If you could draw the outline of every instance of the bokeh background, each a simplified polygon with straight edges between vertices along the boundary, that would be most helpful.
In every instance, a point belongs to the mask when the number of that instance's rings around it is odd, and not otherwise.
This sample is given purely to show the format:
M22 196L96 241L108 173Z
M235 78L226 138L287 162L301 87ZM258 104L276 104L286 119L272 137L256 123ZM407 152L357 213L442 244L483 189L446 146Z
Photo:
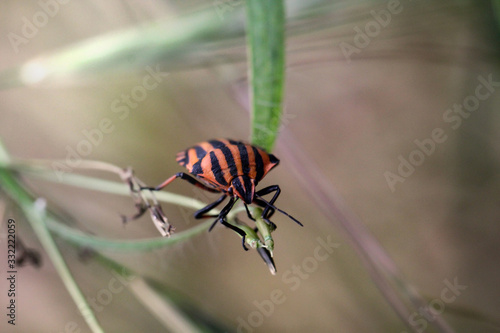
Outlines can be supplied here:
M466 286L439 314L458 332L499 332L500 224L500 121L500 83L491 87L491 92L471 113L447 113L456 105L464 105L483 83L478 77L500 82L497 1L300 1L286 1L288 22L285 106L281 135L274 153L282 162L260 185L280 184L282 192L277 205L305 223L302 229L282 215L276 215L275 254L278 275L271 275L255 251L243 252L239 238L222 226L175 246L147 253L106 252L102 253L172 294L191 316L216 326L215 331L268 332L397 332L410 331L385 301L333 216L323 216L293 169L283 148L300 151L315 166L304 171L320 176L343 197L348 207L381 243L409 282L430 301L441 299L447 281ZM0 138L14 158L63 159L105 121L111 129L96 141L86 158L131 167L143 181L154 186L181 169L175 162L175 153L200 141L220 137L248 140L250 126L244 20L244 1L2 1L0 13L0 87ZM19 234L27 246L42 251L43 267L19 269L17 326L8 325L2 312L1 332L85 332L89 330L22 214L9 200L2 200L2 236L8 217L16 219ZM118 214L135 212L131 199L26 177L22 180L75 228L111 239L135 239L160 237L148 216L123 226ZM106 299L114 273L91 256L82 256L82 250L59 239L57 243L86 297L97 299L96 315L107 332L159 332L167 329L127 286ZM119 36L146 27L159 35L146 38L142 48L85 67L37 81L39 72L28 66L31 60L109 33ZM166 24L203 13L205 21L192 20L168 33L184 35L200 21L214 31L189 43L178 42L167 47L154 44ZM163 208L179 232L198 224L188 209L165 204ZM414 171L391 189L386 179L387 172L397 174L401 159L409 160L411 155L424 157ZM132 96L152 68L163 72L154 88L127 106L124 95ZM180 181L169 186L168 190L209 202L213 198ZM443 138L428 155L413 153L419 149L414 140L429 141L435 129L442 129ZM422 331L433 332L430 321L420 314L414 317ZM337 244L332 253L321 252L319 238ZM42 12L53 14L33 32L25 25L43 21ZM7 301L5 278L0 278L2 310ZM6 245L0 246L2 273L6 266ZM108 174L92 173L96 176L119 181ZM367 38L360 37L367 27L372 30ZM114 47L105 43L94 47L101 48Z

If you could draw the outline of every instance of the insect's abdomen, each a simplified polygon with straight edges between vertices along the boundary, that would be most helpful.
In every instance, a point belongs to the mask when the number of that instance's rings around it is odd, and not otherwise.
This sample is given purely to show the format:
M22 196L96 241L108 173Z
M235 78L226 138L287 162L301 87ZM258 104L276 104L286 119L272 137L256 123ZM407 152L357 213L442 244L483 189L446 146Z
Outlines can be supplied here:
M246 175L257 183L274 167L280 162L277 158L261 149L242 142L232 140L218 139L200 143L184 151L177 154L177 162L181 165L187 168L189 172L198 177L206 180L215 185L221 189L227 189L230 185L233 178L243 175Z
M203 158L207 153L207 151L213 150L212 145L207 142L203 142L178 153L176 157L176 161L182 166L187 168L189 172L191 172L194 164Z

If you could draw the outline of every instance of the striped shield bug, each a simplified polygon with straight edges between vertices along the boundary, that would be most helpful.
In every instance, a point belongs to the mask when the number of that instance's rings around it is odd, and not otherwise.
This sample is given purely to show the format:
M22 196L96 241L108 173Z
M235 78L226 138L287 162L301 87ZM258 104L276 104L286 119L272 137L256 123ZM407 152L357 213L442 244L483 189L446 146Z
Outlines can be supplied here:
M287 216L301 226L304 226L297 219L273 205L281 193L279 185L272 185L256 191L256 186L267 174L271 170L279 164L279 160L273 155L268 153L262 149L244 142L227 139L216 139L199 143L177 154L176 160L179 164L187 169L189 173L180 172L170 177L156 187L140 187L140 190L160 191L178 178L185 180L197 187L210 192L223 193L216 201L197 211L194 215L196 219L217 217L209 230L213 229L217 222L233 230L243 237L243 248L247 250L245 240L247 233L237 226L227 222L226 217L238 199L242 200L249 218L255 221L247 205L254 204L262 209L261 218L268 224L271 231L276 228L275 224L269 220L276 210ZM226 198L230 198L228 202L222 209L218 215L211 215L207 213L222 203ZM263 196L274 193L271 200L265 200ZM141 216L144 211L140 211L134 218ZM259 250L262 256L264 250Z

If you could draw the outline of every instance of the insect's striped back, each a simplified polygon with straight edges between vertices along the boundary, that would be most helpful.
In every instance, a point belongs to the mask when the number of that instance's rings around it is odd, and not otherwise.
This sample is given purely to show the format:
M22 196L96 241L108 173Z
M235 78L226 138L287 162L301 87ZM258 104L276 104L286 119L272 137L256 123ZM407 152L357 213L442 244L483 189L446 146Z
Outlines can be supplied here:
M207 153L207 151L213 150L213 146L208 142L205 141L178 153L176 157L176 161L182 166L187 168L190 173L192 171L193 165L204 157Z
M177 162L181 165L187 168L190 173L209 182L218 188L227 190L234 178L244 175L254 180L256 185L274 166L278 165L279 161L274 155L270 154L259 148L243 142L225 139L219 139L202 142L177 154Z

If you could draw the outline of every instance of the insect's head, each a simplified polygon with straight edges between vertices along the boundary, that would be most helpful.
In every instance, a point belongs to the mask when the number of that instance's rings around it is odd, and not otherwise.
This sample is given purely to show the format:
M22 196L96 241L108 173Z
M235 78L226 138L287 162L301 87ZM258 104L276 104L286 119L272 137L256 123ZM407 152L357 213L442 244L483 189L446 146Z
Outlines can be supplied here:
M244 175L233 178L231 182L230 191L232 188L232 192L241 199L242 199L245 204L251 204L254 198L255 192L255 180L245 175Z

